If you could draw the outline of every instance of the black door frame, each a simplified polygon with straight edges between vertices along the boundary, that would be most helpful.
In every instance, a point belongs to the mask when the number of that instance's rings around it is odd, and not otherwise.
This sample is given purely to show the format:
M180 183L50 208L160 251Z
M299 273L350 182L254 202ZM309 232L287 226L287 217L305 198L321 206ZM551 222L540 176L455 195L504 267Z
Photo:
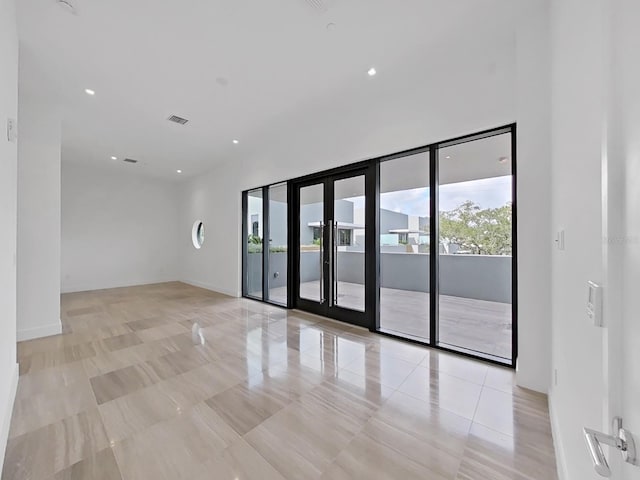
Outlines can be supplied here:
M316 174L291 181L289 186L293 194L293 201L289 208L291 217L290 228L294 234L293 242L289 247L290 254L289 261L293 260L294 268L292 275L292 307L345 322L372 330L373 315L371 307L375 301L371 279L375 277L375 253L371 249L375 236L375 229L371 226L374 204L368 200L373 193L375 171L370 163L365 165L353 165ZM329 220L335 220L334 201L334 185L336 181L363 176L365 183L365 258L364 262L365 272L365 311L359 311L346 308L332 303L330 298L333 294L333 286L330 281L337 273L329 271L336 266L330 251L332 246ZM323 185L323 221L325 225L323 237L322 264L323 272L322 277L324 296L323 301L318 302L300 297L300 228L300 189L314 185Z
M392 337L500 365L515 368L518 355L518 294L517 205L517 151L516 124L512 123L443 141L315 173L288 181L288 295L287 308L299 308L367 328L373 332ZM380 238L379 233L380 177L380 164L386 161L422 153L429 152L430 192L430 245L439 245L438 218L438 195L439 149L507 133L511 133L512 217L512 358L504 360L477 352L439 343L438 334L439 317L438 299L439 270L438 266L439 256L438 248L430 248L430 337L428 341L398 335L380 330ZM365 252L365 316L347 315L343 317L329 315L316 308L307 309L305 302L299 303L299 267L299 211L296 212L299 187L319 183L330 177L348 177L365 173L366 223ZM242 288L243 296L260 301L256 298L248 296L246 290L246 276L247 254L245 242L247 235L246 215L248 192L258 190L254 188L242 192L242 245L243 277ZM270 303L265 294L268 290L268 257L263 251L263 301ZM268 187L283 183L278 182L262 187L264 224L268 224ZM325 186L325 213L329 203L333 204L333 198L328 197Z

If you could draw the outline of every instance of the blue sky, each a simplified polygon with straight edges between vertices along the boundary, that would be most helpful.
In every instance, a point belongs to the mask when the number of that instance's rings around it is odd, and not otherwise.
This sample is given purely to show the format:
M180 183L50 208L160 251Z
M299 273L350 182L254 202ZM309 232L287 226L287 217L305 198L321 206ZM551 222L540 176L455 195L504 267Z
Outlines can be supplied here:
M439 208L443 211L452 210L467 200L471 200L483 208L496 208L504 205L511 200L511 186L512 176L505 176L444 185L440 186ZM381 194L381 207L390 210L410 215L423 216L429 216L429 188L425 187L401 191L391 192ZM362 207L363 203L363 197L347 199L354 202L357 208Z

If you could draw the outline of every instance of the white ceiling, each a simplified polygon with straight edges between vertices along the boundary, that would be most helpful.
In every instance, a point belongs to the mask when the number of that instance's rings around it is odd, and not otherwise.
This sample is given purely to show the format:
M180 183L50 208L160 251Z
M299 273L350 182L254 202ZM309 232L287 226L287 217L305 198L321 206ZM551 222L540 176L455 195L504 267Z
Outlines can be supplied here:
M457 144L452 146L440 148L438 155L438 171L439 185L443 185L511 175L512 171L511 154L511 133L502 134ZM429 187L429 151L419 154L398 158L381 164L381 183L380 188L382 193Z
M77 16L64 11L55 0L19 0L19 32L21 44L21 88L24 95L37 92L55 97L63 110L63 162L109 163L111 156L136 158L142 163L135 166L118 163L118 168L135 168L150 175L176 179L176 169L182 169L185 177L204 172L219 162L242 156L247 150L269 149L269 137L261 134L276 119L289 135L295 135L295 115L318 99L332 98L334 102L349 103L352 89L363 89L373 102L377 95L407 83L400 66L411 63L428 72L431 56L447 56L446 46L463 37L473 39L473 31L506 33L513 28L515 9L511 0L324 0L325 10L313 9L316 0L110 0L106 1L72 0L77 8ZM165 119L173 113L191 120L186 126L174 125ZM370 79L365 72L374 65L380 74ZM84 94L85 87L96 91L95 97Z

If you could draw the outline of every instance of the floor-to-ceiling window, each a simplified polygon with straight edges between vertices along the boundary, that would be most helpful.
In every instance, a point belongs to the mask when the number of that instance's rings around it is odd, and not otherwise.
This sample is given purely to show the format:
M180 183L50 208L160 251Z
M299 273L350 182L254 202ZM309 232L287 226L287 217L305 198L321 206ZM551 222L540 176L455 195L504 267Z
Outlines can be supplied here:
M242 288L244 296L265 301L287 307L288 297L288 245L289 241L288 218L289 213L288 200L288 187L286 182L250 190L243 193L243 281Z
M243 295L290 307L299 308L403 338L513 366L517 354L515 200L515 124L319 173L284 183L243 192L244 242Z
M381 162L380 169L379 231L380 241L380 329L387 332L407 336L424 341L429 341L430 325L430 278L430 206L429 149L422 152Z
M268 216L269 220L268 263L268 301L282 305L287 305L287 295L288 265L287 261L288 249L288 200L287 196L288 192L286 182L268 187Z
M251 190L247 194L246 216L247 234L244 240L244 248L246 251L246 262L244 275L245 281L245 295L259 299L263 299L263 256L262 258L264 240L263 235L263 191L261 187L260 189Z
M445 345L511 361L512 354L513 212L512 138L509 132L443 147L439 151L438 227L439 343Z

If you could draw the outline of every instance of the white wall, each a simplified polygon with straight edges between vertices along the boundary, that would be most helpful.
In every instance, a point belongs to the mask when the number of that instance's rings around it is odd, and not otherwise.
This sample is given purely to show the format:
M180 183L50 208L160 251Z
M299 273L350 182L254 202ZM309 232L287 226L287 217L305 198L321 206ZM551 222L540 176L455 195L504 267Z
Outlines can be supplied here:
M606 110L605 97L607 65L605 48L606 0L564 0L551 2L552 82L551 122L552 130L551 168L552 190L552 229L565 231L565 250L552 249L552 368L557 371L557 384L551 387L550 401L554 434L561 477L565 479L599 479L593 468L584 441L582 430L584 426L610 432L609 420L603 422L603 404L607 393L603 371L603 329L593 326L585 314L587 280L603 282L601 183Z
M640 81L640 66L636 60L640 42L640 32L637 27L637 20L640 16L640 4L633 0L614 0L609 2L609 55L610 60L609 91L609 112L607 134L608 147L603 163L603 211L605 286L605 316L604 371L607 382L608 404L605 409L603 422L614 416L622 416L625 428L634 433L637 446L640 429L640 325L637 314L637 291L640 284L640 191L637 186L640 175L640 98L637 87ZM609 460L618 459L619 464L614 463L614 478L640 480L640 468L622 462L615 452Z
M62 292L69 292L162 282L176 280L177 240L179 233L176 229L178 214L176 185L167 181L143 177L130 172L137 166L119 165L102 168L74 163L62 162ZM190 230L182 235L186 239L190 239Z
M0 0L0 129L2 133L0 140L0 360L0 472L2 468L18 374L16 359L16 257L17 173L17 143L8 142L5 133L7 118L17 119L18 111L18 41L16 27L15 0Z
M240 245L241 217L241 190L279 181L349 163L512 122L515 118L514 95L514 45L502 38L488 50L477 45L477 51L453 52L431 64L425 61L422 70L406 72L401 70L380 74L378 92L368 86L361 91L346 92L350 97L348 110L340 98L316 99L302 110L286 127L276 119L259 138L243 139L238 149L238 156L207 173L182 184L181 223L179 229L183 234L179 245L181 254L181 277L185 281L233 295L240 295L241 262ZM197 251L193 248L187 235L197 217L204 221L207 235L203 248ZM296 125L295 131L290 131L290 124Z
M549 388L551 357L550 332L551 265L550 196L550 82L549 5L546 0L527 1L521 12L517 38L517 166L518 264L518 319L519 355L517 379L519 385L545 393Z
M18 181L17 294L17 336L19 341L61 333L59 294L60 290L60 169L61 125L59 111L49 98L44 100L33 95L28 95L20 88L19 99ZM28 75L20 65L20 75Z

